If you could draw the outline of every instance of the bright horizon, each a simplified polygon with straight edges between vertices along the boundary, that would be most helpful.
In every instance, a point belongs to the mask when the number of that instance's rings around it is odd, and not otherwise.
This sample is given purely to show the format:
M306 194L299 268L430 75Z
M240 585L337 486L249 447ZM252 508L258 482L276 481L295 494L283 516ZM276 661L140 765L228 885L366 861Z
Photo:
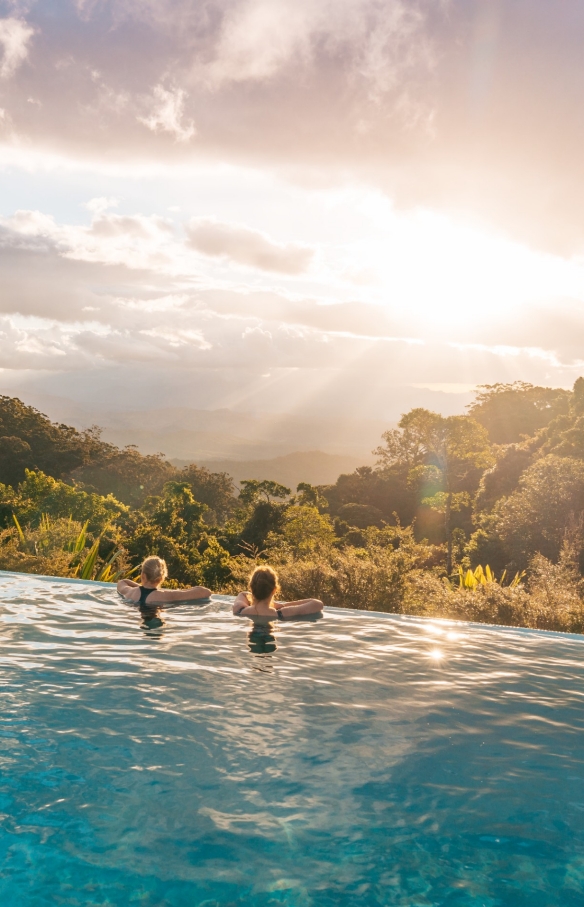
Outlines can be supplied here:
M459 412L478 384L517 380L568 388L583 371L584 256L580 51L584 17L576 10L543 3L348 0L340 5L327 0L159 0L138 4L130 0L59 0L51 4L0 0L0 392L31 400L58 396L97 410L170 406L389 420L416 403Z

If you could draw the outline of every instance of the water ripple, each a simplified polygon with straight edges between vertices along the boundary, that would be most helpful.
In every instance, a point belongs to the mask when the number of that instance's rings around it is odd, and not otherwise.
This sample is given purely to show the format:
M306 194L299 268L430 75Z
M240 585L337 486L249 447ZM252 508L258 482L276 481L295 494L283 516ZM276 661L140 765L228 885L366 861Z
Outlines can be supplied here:
M0 903L10 905L142 905L146 907L244 907L363 905L540 907L581 905L584 892L584 752L580 742L584 724L584 641L580 637L403 618L331 608L322 621L290 622L262 628L231 615L228 598L169 608L159 629L145 627L136 608L121 601L110 587L4 574L0 576L0 685L3 705L0 720Z

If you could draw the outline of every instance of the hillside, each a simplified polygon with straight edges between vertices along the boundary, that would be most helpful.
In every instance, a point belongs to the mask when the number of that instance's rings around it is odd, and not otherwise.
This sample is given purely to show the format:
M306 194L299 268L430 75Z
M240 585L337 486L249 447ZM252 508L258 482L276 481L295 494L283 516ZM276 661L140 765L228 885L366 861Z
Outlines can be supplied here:
M196 461L198 466L206 468L212 473L227 472L238 483L243 479L273 480L293 489L301 482L308 482L314 485L326 485L335 483L340 474L352 472L364 463L364 458L359 458L326 453L318 450L312 451L300 451L268 459L247 460L217 459ZM179 468L187 466L189 461L174 459L172 463ZM373 456L368 456L367 462L373 462Z
M225 409L203 410L181 406L155 407L146 411L82 406L64 398L43 394L36 394L26 398L28 403L40 408L50 419L70 425L81 431L93 424L101 426L103 440L120 448L134 444L143 455L163 452L164 456L186 462L246 461L270 460L298 452L319 452L346 458L357 465L371 461L371 451L378 443L382 432L392 425L391 421L367 419L313 418L287 413L251 413Z

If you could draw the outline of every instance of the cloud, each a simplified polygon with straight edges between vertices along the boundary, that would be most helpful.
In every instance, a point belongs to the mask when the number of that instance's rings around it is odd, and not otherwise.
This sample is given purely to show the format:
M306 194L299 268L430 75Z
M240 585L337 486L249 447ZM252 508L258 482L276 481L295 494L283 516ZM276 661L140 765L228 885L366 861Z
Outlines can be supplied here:
M474 239L461 232L449 238L443 222L434 225L423 242L418 223L411 243L409 218L386 219L386 202L360 196L365 218L354 193L307 194L305 220L320 249L277 241L271 236L236 221L238 206L230 199L224 220L198 216L187 224L188 242L172 220L154 214L130 213L126 182L102 183L95 184L105 193L85 204L87 223L63 222L40 211L21 211L0 220L0 375L5 391L10 385L9 372L42 375L48 386L90 396L111 386L117 403L130 390L146 402L150 393L205 407L228 406L383 416L403 384L468 385L518 379L556 385L570 385L580 372L583 329L584 266L492 244L475 260ZM275 225L274 208L285 210L285 222L297 234L303 221L299 207L286 207L292 192L269 181L266 197L246 183L242 200L257 202L253 217ZM461 315L439 332L442 300L451 300L452 286L440 271L445 254L455 256L446 276L462 260L473 280L463 284ZM343 272L362 259L388 278L374 290L347 285ZM322 238L319 222L310 220L316 208L328 211L339 232ZM501 270L501 284L488 285L484 269ZM420 270L426 272L421 291L407 295ZM529 275L526 298L513 308L512 296L525 288L525 274ZM511 284L509 312L496 296ZM541 309L536 309L532 292L542 295ZM478 317L485 310L492 323ZM150 200L138 194L140 206ZM168 197L160 192L164 211Z
M87 202L85 207L96 216L102 214L111 207L117 207L119 204L119 200L114 197L96 197Z
M434 8L434 0L343 0L209 0L202 6L189 0L78 2L61 0L47 17L40 3L29 8L23 28L36 31L34 68L12 84L8 108L13 126L12 137L24 137L66 153L95 155L97 146L107 146L107 154L158 160L164 148L172 159L217 153L236 160L259 154L293 161L329 147L354 152L352 134L393 120L411 123L411 110L426 106L421 96L415 99L420 81L433 65L432 41L425 32L427 10ZM38 103L25 105L30 96Z
M196 133L194 122L185 118L185 108L186 92L179 88L167 89L161 83L154 88L151 100L151 113L147 116L138 116L137 119L153 132L166 132L173 136L177 142L188 142Z
M292 275L299 275L307 270L314 256L313 250L307 246L295 243L282 244L274 241L261 232L242 225L221 222L212 218L193 218L187 226L188 246L206 255L216 257L225 257L237 263L262 270Z
M423 7L420 3L389 0L382 5L375 0L355 0L343 3L333 0L244 0L228 5L221 20L221 25L211 44L209 60L196 69L214 90L233 83L267 83L292 66L310 71L323 62L341 59L349 79L361 81L377 99L397 87L399 76L422 62L431 63L430 43L422 38L424 23Z
M0 79L9 79L27 58L29 50L29 43L34 31L24 20L13 18L0 19L0 46L2 50L2 57L0 61Z

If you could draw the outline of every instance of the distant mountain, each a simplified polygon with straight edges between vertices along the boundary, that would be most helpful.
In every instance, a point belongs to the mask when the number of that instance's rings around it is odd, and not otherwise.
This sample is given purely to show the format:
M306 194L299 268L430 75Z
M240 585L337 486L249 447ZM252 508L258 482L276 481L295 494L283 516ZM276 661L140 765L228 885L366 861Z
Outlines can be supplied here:
M25 402L38 408L53 420L60 421L82 429L97 423L103 430L103 439L121 447L134 443L143 454L163 452L168 458L200 463L221 460L255 462L275 459L302 452L340 457L357 465L371 461L371 450L380 443L381 435L391 424L380 420L330 419L307 418L288 413L251 414L234 410L197 410L184 407L168 407L137 411L100 410L57 396L36 394L27 396Z
M233 477L238 485L242 479L267 479L276 481L289 487L294 491L299 483L303 481L316 485L333 484L341 473L351 473L359 466L373 464L373 458L370 454L366 459L325 453L321 451L299 451L282 456L269 459L249 460L245 461L225 459L201 460L195 461L199 466L203 466L213 472L226 472ZM173 459L173 464L179 467L185 466L189 461Z

